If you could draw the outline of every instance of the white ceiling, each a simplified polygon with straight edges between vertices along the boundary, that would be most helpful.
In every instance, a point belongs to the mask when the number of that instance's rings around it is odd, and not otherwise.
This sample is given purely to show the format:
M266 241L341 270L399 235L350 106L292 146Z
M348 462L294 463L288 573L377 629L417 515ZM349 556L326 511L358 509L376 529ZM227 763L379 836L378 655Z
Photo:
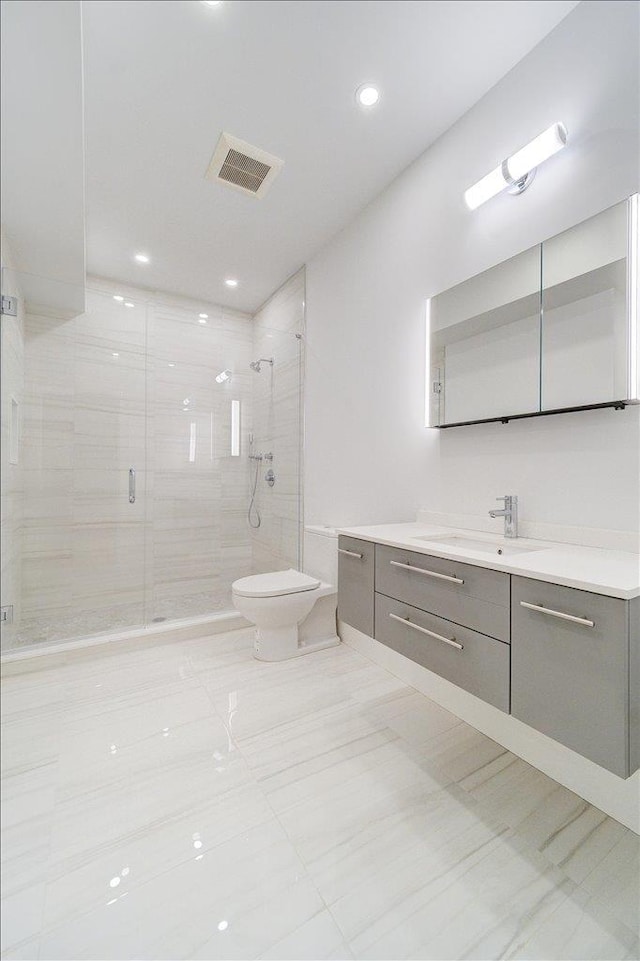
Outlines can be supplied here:
M196 0L85 0L83 7L85 93L87 269L90 273L253 310L523 57L576 5L577 0L292 0L228 0L212 10ZM203 178L222 129L286 160L284 168L266 197L258 201ZM362 81L374 81L381 89L380 105L366 113L355 104L354 91ZM151 254L152 264L141 267L131 259L137 250ZM240 286L233 292L223 285L225 276L237 276Z

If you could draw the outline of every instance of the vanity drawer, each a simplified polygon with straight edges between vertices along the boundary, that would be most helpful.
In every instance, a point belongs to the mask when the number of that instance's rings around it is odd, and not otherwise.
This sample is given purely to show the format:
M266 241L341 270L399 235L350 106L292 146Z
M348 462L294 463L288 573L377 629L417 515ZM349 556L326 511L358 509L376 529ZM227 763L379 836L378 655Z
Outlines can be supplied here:
M376 551L376 590L384 594L506 642L510 639L509 601L510 597L510 576L506 574L425 554L379 545Z
M395 650L421 665L505 712L509 712L510 646L506 644L406 604L377 593L375 614L376 640ZM440 638L445 638L460 646L454 646ZM434 637L425 630L440 636Z
M512 715L621 777L630 775L629 748L629 605L626 601L535 580L514 576L512 580Z
M371 542L339 534L338 545L338 618L372 638L374 629L374 585L375 563L375 544Z

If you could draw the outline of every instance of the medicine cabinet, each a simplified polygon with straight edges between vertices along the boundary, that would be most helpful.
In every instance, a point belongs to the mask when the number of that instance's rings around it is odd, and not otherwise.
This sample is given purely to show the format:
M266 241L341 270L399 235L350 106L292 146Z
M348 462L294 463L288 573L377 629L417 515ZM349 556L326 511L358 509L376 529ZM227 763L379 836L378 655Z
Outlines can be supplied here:
M602 407L620 407L640 402L638 326L638 194L584 222L436 296L429 300L429 365L427 387L428 426L443 428Z

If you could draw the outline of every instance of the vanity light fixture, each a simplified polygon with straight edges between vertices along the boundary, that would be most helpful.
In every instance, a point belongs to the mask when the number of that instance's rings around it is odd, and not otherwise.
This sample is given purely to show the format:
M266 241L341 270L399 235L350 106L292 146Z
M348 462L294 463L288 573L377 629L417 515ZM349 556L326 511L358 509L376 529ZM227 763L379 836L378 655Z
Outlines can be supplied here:
M217 375L215 379L217 383L223 383L231 379L232 371L229 369L225 369Z
M528 144L505 160L501 164L466 191L464 195L465 202L471 210L475 210L482 204L504 190L508 190L511 194L520 194L529 186L533 179L537 167L564 147L567 142L567 131L563 123L556 122Z
M369 108L373 106L378 102L380 97L379 91L372 83L364 83L357 88L356 93L356 98L358 103L365 108Z

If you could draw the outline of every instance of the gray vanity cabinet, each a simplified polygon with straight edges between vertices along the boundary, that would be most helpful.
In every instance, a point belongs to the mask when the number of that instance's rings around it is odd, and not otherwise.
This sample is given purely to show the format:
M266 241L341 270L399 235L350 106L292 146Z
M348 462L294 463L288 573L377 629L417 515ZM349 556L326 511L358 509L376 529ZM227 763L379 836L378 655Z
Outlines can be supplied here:
M374 585L375 563L375 543L343 535L339 535L338 544L338 618L370 637L374 635Z
M630 678L638 658L637 599L632 602L520 577L512 576L511 711L515 717L621 777L628 777L638 766L637 731L631 729L638 719L637 677L630 686Z

